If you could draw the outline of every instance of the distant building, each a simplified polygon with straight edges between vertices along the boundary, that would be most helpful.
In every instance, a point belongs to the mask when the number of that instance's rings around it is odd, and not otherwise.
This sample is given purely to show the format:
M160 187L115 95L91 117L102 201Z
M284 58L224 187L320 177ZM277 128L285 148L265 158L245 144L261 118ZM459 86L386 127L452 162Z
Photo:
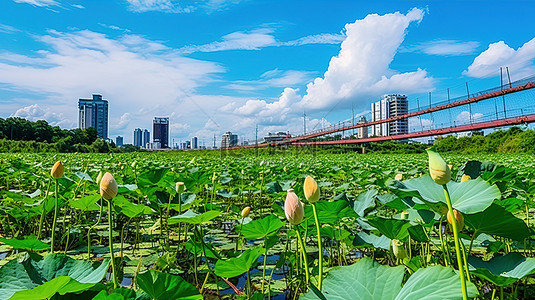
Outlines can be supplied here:
M364 127L359 127L357 131L357 138L361 139L363 138L367 138L368 136L368 127L366 126ZM363 124L367 123L366 117L362 116L361 117L357 124Z
M408 113L408 103L406 95L385 95L382 100L371 104L371 108L372 122L406 114ZM374 136L388 136L408 133L408 118L395 121L373 125L371 134Z
M238 136L230 132L226 132L226 133L222 135L221 148L226 148L233 147L238 145Z
M150 143L150 132L146 129L144 129L143 132L143 138L142 145L148 145L146 144Z
M117 147L122 147L124 145L123 141L123 137L121 136L117 136L116 139L115 143Z
M161 148L169 148L169 118L167 117L155 117L153 121L153 142L158 142L161 144Z
M191 140L191 149L198 149L198 138L196 137L192 137Z
M150 142L146 144L145 143L145 148L149 150L155 150L163 148L161 147L161 143L159 142L154 142L150 143Z
M268 135L264 137L264 141L267 142L272 142L281 141L287 138L291 137L291 135L287 132L279 132L275 133L268 133Z
M142 131L140 128L136 128L134 131L134 135L133 144L135 146L144 147L146 144L143 143L142 136Z
M109 139L108 138L108 101L102 99L102 95L93 94L91 99L79 99L78 103L79 113L79 129L85 129L90 127L94 127L97 131L97 136L105 140Z

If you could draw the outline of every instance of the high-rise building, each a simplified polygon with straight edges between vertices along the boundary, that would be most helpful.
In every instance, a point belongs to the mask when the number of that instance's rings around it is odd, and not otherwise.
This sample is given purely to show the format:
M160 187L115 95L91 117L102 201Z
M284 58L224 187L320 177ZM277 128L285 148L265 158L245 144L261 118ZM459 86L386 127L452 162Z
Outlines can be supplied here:
M226 132L226 133L222 135L221 148L226 148L233 147L238 145L238 136L230 132Z
M367 138L368 136L368 128L367 126L365 127L359 127L358 130L357 134L357 138L361 139L362 138ZM366 117L362 116L361 117L357 124L363 124L367 123Z
M169 146L168 141L169 143L169 117L155 117L153 121L153 142L159 142L161 146L161 148L168 148Z
M115 143L117 147L122 147L124 143L123 142L123 138L122 136L118 136L116 137L116 141Z
M146 129L144 129L143 132L142 146L146 147L147 144L150 144L150 132Z
M108 138L108 101L102 99L102 95L97 94L93 94L91 99L79 99L78 103L79 113L79 129L85 129L90 127L94 127L97 131L97 136L105 140L109 139Z
M191 140L191 149L198 149L198 138L196 137L192 137Z
M385 95L382 100L371 104L371 110L372 122L406 114L408 113L408 103L406 95ZM408 133L408 120L407 118L394 121L378 124L372 126L372 136L388 136Z
M143 147L145 146L142 142L142 130L140 128L136 128L134 131L134 135L133 144L135 146Z

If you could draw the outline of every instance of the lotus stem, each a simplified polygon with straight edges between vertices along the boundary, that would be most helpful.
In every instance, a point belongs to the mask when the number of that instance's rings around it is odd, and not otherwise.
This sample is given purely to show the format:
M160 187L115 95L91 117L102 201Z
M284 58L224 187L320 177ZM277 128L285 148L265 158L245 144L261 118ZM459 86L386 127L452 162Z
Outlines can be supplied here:
M302 251L302 253L304 260L304 264L305 274L306 284L308 287L309 281L309 276L308 263L306 250L305 245L301 237L298 226L296 226L296 229L298 241Z
M460 244L458 233L457 222L455 218L453 218L452 226L453 230L455 248L457 261L461 283L462 290L463 300L467 300L467 290L464 270L463 269L463 263L461 255ZM446 184L443 185L443 187L446 200L449 212L452 217L454 214L448 189L447 188Z
M118 288L119 286L116 275L117 270L116 267L114 256L113 243L112 222L112 204L111 200L107 200L108 204L108 213L109 233L109 246L111 258L112 272L112 276L114 287L114 288Z
M54 211L54 215L52 227L51 238L51 253L54 253L55 243L55 236L56 222L58 211L58 181L59 180L55 179L55 194Z
M46 213L46 205L48 202L48 194L51 183L51 182L49 179L47 188L43 202L43 210L40 217L39 228L37 235L37 239L41 239L40 238L42 232L44 220Z
M317 230L318 248L319 252L318 256L319 262L319 267L318 284L318 288L321 292L322 283L323 271L323 253L321 235L320 230L320 226L321 226L319 222L318 215L315 203L311 203L312 206Z
M95 224L91 226L88 230L87 236L88 248L88 259L90 258L91 254L91 232L95 226L96 227L100 222L103 211L103 207L102 198L100 198L100 209L99 213L98 218Z

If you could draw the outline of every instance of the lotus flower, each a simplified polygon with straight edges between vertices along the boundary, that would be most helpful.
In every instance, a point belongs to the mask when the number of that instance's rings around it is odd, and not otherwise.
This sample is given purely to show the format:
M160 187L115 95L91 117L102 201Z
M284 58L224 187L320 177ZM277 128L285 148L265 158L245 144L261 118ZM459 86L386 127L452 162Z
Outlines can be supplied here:
M116 182L113 176L108 172L106 172L103 176L100 183L100 193L103 198L107 200L111 200L112 199L116 196L118 191L118 187Z
M429 170L431 178L438 184L443 185L447 184L451 179L451 172L450 168L446 163L439 153L437 153L433 147L426 150L428 154L429 160Z
M454 213L453 213L457 222L457 230L460 231L463 229L464 225L464 218L462 214L462 213L457 210L453 210ZM448 210L447 217L448 223L453 224L453 219L451 216L450 212Z
M404 180L403 179L403 175L401 173L397 173L399 174L396 174L394 179L398 181Z
M61 162L62 161L57 161L54 165L51 170L51 177L55 178L53 179L58 179L64 176L64 167Z
M304 214L304 204L300 201L298 197L295 193L293 189L289 189L287 192L286 201L285 199L284 208L286 217L290 223L294 225L298 225L303 220Z
M305 179L303 187L304 191L305 197L310 203L314 203L318 201L320 196L319 188L316 182L311 176L307 176Z
M252 207L248 206L244 208L241 213L241 216L244 218L248 216L250 214L251 208Z
M181 193L184 192L185 188L184 182L176 182L176 191L177 193Z

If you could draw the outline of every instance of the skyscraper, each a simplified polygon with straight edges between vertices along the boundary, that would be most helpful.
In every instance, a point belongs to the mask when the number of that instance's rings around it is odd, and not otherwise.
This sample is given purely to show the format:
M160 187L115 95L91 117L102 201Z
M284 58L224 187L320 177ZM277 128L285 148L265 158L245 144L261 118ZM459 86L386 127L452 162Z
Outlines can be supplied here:
M372 118L372 122L406 114L408 113L408 103L406 95L385 95L382 100L371 104ZM408 133L408 119L401 119L395 121L373 125L372 128L372 136L388 136Z
M153 142L159 142L161 146L161 148L167 148L170 146L168 145L169 139L169 118L167 117L155 117L153 121Z
M143 141L142 145L143 147L147 147L147 144L151 143L150 142L150 132L146 129L144 129L143 132Z
M134 131L134 143L133 141L134 146L138 146L142 147L143 146L144 148L144 145L142 145L142 130L140 128L136 128Z
M97 131L97 136L105 140L109 139L108 138L108 101L102 99L102 95L97 94L93 94L91 99L79 99L78 105L79 109L79 129L85 129L90 127L94 127Z
M232 132L226 132L226 133L222 135L221 148L226 148L236 146L238 145L238 136L235 134L230 133Z
M192 137L191 140L191 149L197 149L198 147L198 138L196 137Z
M123 145L123 138L122 136L118 136L116 137L116 141L115 143L117 147L122 147Z

